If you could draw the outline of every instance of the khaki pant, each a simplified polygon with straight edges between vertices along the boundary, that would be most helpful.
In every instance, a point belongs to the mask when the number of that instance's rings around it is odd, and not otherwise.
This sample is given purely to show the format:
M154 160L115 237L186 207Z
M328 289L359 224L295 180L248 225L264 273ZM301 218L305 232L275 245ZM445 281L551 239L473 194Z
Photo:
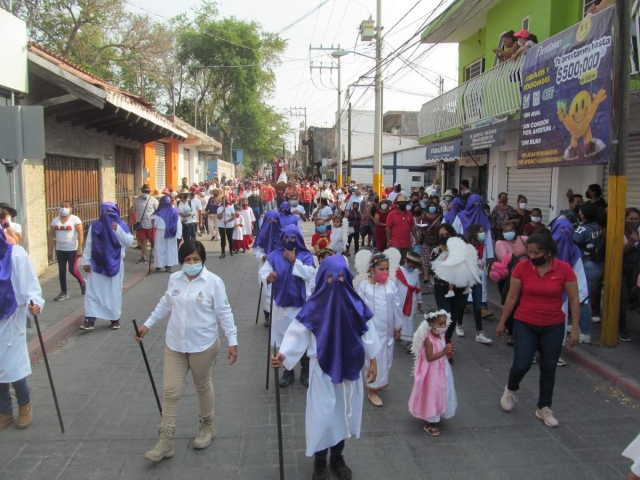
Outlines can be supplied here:
M212 382L212 367L220 349L220 340L218 339L214 344L203 352L195 353L181 353L173 351L165 345L164 370L163 379L162 426L175 426L179 402L184 390L187 373L191 370L195 386L199 399L200 415L204 417L212 417L214 412L214 392Z

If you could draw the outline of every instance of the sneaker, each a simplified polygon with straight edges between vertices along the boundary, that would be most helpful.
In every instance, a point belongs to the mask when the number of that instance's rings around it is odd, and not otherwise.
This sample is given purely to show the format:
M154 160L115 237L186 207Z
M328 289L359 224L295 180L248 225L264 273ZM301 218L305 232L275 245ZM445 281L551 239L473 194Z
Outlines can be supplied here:
M118 321L112 321L111 324L111 330L115 330L120 329L120 322Z
M55 297L54 301L62 301L70 298L68 294L66 293L61 292L58 296Z
M515 394L511 391L505 386L504 392L501 398L500 403L504 411L511 412L515 408L515 404L518 400Z
M445 296L443 297L448 298L456 297L455 296L455 292L453 290L449 290Z
M541 409L537 409L535 413L536 417L542 420L547 426L552 427L559 427L559 422L555 418L552 411L549 407L545 407Z
M467 295L472 292L470 287L466 287L463 291L463 294Z
M456 326L455 331L457 336L460 337L464 337L465 335L464 331L462 327L463 326Z
M331 455L329 464L330 468L335 474L339 480L352 480L352 472L350 468L346 464L342 455Z
M138 264L146 264L149 262L144 258L142 258L140 259L134 263Z
M601 323L602 320L600 316L592 316L591 319L592 323Z
M165 271L166 273L170 273L172 272L172 268L171 266L167 266L166 268L165 266Z
M566 365L566 361L560 357L558 360L557 365L558 366L564 366Z
M534 354L534 356L532 360L532 364L536 364L537 362L537 358Z
M281 378L279 384L281 388L284 388L288 386L295 381L295 374L293 370L287 370L285 369Z
M584 334L580 333L579 336L579 343L583 343L590 344L591 342L591 335L589 334Z
M81 294L84 296L86 292L86 282L81 284Z
M86 318L82 326L80 326L80 329L83 330L87 330L87 331L95 329L94 328L94 323L87 319Z
M487 344L491 344L492 342L492 340L485 336L483 332L478 332L475 337L475 341L478 343Z
M495 314L492 311L487 308L482 308L481 311L481 317L484 318L482 319L491 317Z
M623 342L629 342L631 341L631 337L630 337L628 332L625 328L625 330L620 331L618 335L619 340Z

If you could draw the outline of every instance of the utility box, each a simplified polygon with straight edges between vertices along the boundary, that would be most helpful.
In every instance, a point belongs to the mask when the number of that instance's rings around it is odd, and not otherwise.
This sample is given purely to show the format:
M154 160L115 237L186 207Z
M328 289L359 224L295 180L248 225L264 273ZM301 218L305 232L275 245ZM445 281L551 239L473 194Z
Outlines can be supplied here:
M375 24L374 20L371 19L367 20L363 20L360 26L361 41L372 41L375 37Z

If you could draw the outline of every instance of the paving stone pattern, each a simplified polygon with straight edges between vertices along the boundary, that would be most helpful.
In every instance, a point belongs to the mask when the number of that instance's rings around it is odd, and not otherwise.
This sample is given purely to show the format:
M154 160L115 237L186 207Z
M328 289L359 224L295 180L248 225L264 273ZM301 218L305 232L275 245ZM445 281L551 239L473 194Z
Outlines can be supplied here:
M143 323L163 293L168 277L165 273L152 274L129 291L124 297L122 330L109 331L107 322L99 323L92 333L79 332L49 356L66 426L66 434L60 434L44 365L37 365L29 378L35 415L33 425L21 432L14 425L0 433L0 479L94 480L165 479L278 479L278 462L275 389L265 390L267 331L261 323L254 325L258 292L257 262L251 253L218 260L218 243L205 241L209 254L207 266L224 279L239 332L239 359L233 367L226 362L226 339L214 369L216 438L208 449L196 452L191 445L197 429L198 402L191 378L187 382L177 424L174 458L154 464L143 459L143 453L155 444L159 415L140 351L133 339L132 317ZM404 343L397 344L389 389L381 394L385 407L377 409L367 402L364 407L362 439L349 439L344 453L356 479L434 479L623 479L631 463L620 456L623 449L640 431L639 405L596 377L572 364L558 370L554 409L561 426L555 430L544 426L534 415L537 391L537 368L533 368L522 385L516 410L507 415L498 404L510 364L512 350L500 341L489 347L473 342L471 316L466 316L467 337L455 340L458 346L453 368L459 403L458 415L442 424L442 437L429 437L422 429L422 423L409 415L406 407L412 386L412 356L405 354ZM298 382L282 391L285 474L287 479L311 479L313 460L305 457L305 389ZM161 389L165 325L157 325L146 337L145 344L156 382ZM486 322L486 331L492 336L497 320ZM433 295L425 294L425 307L434 306ZM305 232L310 239L311 223L306 223Z

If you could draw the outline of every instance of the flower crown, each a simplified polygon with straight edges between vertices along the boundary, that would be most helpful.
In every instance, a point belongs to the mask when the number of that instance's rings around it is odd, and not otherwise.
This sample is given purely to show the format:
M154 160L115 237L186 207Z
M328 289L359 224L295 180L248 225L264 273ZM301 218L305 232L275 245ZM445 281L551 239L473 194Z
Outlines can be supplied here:
M450 313L443 309L439 309L441 310L435 310L428 312L424 314L424 320L425 320L430 323L429 320L433 320L439 317L444 315L446 318L446 326L448 327L451 323L452 321Z
M371 256L370 264L370 268L375 266L382 261L388 261L388 260L387 256L380 252L377 252Z

